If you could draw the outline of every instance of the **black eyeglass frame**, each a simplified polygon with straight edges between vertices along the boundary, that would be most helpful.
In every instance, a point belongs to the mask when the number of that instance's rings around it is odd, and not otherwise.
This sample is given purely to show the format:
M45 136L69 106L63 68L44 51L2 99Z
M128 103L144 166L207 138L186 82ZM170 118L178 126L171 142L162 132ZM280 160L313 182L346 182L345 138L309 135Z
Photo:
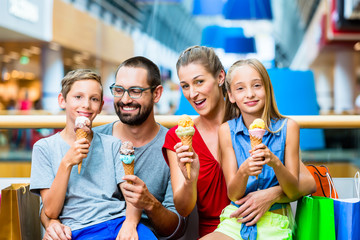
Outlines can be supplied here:
M127 92L130 98L135 99L141 98L143 92L147 90L151 89L151 90L156 88L157 86L148 87L148 88L135 87L131 87L127 89L121 86L116 86L114 82L109 88L110 88L111 94L115 97L116 97L122 98L124 96L125 92ZM132 97L130 93L130 89L131 90L134 89L140 90L139 96L137 97ZM115 88L122 89L124 91L122 95L120 96L115 96L113 89Z

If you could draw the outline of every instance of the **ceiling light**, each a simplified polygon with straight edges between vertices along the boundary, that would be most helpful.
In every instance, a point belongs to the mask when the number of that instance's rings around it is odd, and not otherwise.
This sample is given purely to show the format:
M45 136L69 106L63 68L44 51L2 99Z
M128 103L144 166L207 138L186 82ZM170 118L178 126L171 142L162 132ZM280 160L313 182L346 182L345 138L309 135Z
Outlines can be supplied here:
M19 72L17 70L13 70L11 73L11 77L14 78L18 78L19 76Z
M32 54L39 55L41 53L41 49L40 48L35 46L31 46L30 49L30 53Z
M355 43L354 48L355 51L360 51L360 42L356 42L358 43Z
M49 47L51 50L58 51L60 50L60 45L54 42L50 42L49 45Z
M3 79L6 81L10 80L10 74L7 72L5 72L3 76Z
M19 59L20 55L18 52L11 51L9 54L10 58L14 59L15 60Z
M34 80L35 78L35 74L30 72L26 72L24 78L28 80Z
M25 48L24 47L21 51L21 55L24 56L28 57L32 54L30 54L30 50Z
M8 55L6 55L4 56L2 61L6 63L9 63L11 61L11 57Z
M84 60L88 60L90 57L90 53L86 52L83 52L81 53Z
M75 54L77 55L73 55L75 56L73 57L75 62L77 63L81 63L83 60L82 55L78 54Z

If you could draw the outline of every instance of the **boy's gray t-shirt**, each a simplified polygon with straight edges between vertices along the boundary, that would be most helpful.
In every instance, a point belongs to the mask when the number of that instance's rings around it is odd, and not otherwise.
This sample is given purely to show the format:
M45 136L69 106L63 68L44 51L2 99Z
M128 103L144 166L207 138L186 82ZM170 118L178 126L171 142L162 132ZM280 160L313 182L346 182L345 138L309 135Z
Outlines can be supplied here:
M79 175L77 164L72 168L67 189L64 205L59 217L60 221L74 230L82 228L120 217L125 215L125 202L122 194L118 186L119 183L123 182L124 171L119 156L119 150L121 143L117 138L103 134L94 132L93 138L90 146L87 158L83 159L81 171ZM59 133L54 135L40 140L33 146L30 188L33 193L39 194L41 189L50 188L58 170L61 161L71 147L62 138Z
M141 147L134 147L135 154L134 175L138 176L146 185L150 192L164 207L177 214L173 201L173 195L170 176L170 170L163 157L162 149L168 129L160 125L160 130L154 139L147 144ZM114 122L93 128L94 131L109 135L113 135L113 126L116 121ZM147 222L148 216L143 212L141 222L151 228L151 224Z

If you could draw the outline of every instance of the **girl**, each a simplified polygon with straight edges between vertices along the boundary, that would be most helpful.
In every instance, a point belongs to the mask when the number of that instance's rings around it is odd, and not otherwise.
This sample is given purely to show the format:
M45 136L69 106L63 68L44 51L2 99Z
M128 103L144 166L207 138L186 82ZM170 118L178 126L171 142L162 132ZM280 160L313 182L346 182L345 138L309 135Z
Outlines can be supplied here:
M289 225L285 204L274 204L260 219L256 225L248 226L238 222L236 218L230 218L231 212L235 211L238 206L233 202L254 191L280 185L284 193L290 200L294 200L301 196L299 185L299 127L296 122L281 115L277 108L271 82L265 67L256 59L236 61L230 68L226 80L226 86L231 104L228 110L238 117L222 124L219 130L219 139L222 158L222 165L227 185L228 196L233 203L226 207L220 217L221 221L216 231L217 236L224 234L234 239L291 239L292 234ZM256 146L251 150L248 127L257 118L264 119L266 132L263 138L263 143Z

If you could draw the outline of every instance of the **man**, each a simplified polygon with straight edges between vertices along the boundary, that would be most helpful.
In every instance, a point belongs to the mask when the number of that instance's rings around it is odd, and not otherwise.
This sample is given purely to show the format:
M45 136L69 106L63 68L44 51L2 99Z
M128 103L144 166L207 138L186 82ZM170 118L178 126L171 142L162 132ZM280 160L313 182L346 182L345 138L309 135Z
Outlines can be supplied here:
M133 204L136 208L143 209L143 213L140 222L149 227L158 237L173 238L178 238L183 231L184 219L177 214L174 205L173 200L172 189L170 181L170 171L163 158L161 150L163 145L167 129L155 122L153 105L159 101L163 90L161 84L159 68L152 62L146 58L142 57L135 57L127 60L120 65L116 74L116 82L110 87L111 91L114 96L114 107L120 120L92 129L95 131L115 136L122 141L131 141L135 148L135 168L134 175L126 175L123 180L131 180L133 184L123 183L123 194L131 204ZM44 215L41 215L42 221L46 227L46 232L44 239L68 239L70 232L68 228L55 220L48 221Z

